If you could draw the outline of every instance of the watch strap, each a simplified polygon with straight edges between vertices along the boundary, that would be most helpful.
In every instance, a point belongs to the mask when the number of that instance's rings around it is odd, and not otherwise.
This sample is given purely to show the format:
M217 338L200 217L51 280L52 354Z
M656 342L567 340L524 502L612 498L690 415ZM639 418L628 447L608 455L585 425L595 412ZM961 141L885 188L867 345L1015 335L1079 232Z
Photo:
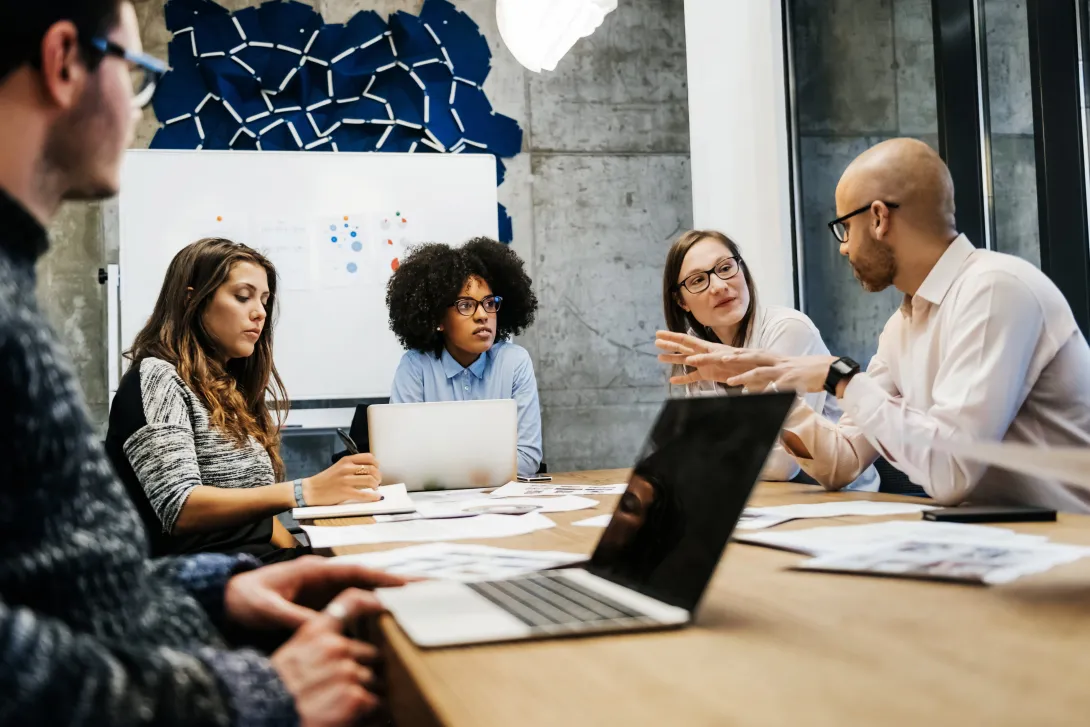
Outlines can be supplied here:
M830 365L824 386L825 391L835 397L836 395L837 387L841 381L851 378L862 370L860 365L849 357L840 357Z

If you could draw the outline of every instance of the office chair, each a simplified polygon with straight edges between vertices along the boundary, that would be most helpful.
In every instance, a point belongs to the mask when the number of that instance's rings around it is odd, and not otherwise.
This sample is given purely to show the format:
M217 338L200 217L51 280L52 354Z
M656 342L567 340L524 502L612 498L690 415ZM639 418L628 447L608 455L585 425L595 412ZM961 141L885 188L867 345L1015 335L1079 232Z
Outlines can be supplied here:
M928 497L926 491L920 486L911 482L907 475L892 465L884 457L880 457L873 463L880 477L880 485L879 492L890 494L924 497Z

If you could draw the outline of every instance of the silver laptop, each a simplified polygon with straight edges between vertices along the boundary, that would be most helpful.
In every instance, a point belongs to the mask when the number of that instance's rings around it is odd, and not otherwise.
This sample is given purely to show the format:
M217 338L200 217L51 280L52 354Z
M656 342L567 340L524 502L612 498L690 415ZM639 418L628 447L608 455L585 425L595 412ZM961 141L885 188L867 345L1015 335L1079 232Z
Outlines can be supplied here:
M379 589L375 593L412 641L423 648L587 634L677 627L689 623L719 561L793 401L793 394L763 394L670 400L665 403L619 503L589 562L578 568L554 570L500 580L472 582L423 581L394 589Z
M378 461L386 483L405 483L409 491L502 486L517 477L517 408L514 399L499 400L372 405L367 410L370 450Z

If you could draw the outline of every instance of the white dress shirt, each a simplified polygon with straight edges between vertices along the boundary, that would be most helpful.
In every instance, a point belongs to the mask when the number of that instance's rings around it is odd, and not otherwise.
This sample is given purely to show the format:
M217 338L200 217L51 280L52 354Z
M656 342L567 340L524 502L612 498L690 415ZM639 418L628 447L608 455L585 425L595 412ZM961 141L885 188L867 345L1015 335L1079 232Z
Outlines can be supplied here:
M796 406L784 428L798 435L814 458L800 461L805 471L829 488L848 483L880 454L944 505L964 502L1034 504L1067 511L1090 512L1090 491L992 468L933 450L927 443L937 438L992 441L1005 440L1041 446L1090 446L1090 350L1062 293L1042 272L1018 257L975 248L963 235L954 240L916 292L894 313L880 336L877 352L865 374L855 375L846 388L841 402L846 413L837 426Z
M793 309L779 306L766 306L758 308L750 335L745 347L761 349L785 356L829 355L829 351L816 327L806 315ZM789 481L799 473L800 467L795 458L784 449L782 443L777 440L761 472L761 480ZM824 392L805 394L804 403L812 412L818 412L832 423L841 419L842 412L835 399ZM844 489L862 491L878 491L880 478L873 467L863 467ZM721 393L727 389L724 385L704 381L688 385L687 390L691 395Z

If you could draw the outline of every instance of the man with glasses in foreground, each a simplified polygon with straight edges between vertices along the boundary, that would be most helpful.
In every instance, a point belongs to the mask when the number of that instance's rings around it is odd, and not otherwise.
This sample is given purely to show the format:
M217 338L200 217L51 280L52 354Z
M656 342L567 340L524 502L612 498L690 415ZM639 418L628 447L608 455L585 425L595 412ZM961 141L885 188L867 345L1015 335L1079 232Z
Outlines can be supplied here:
M1017 257L975 248L955 227L953 183L946 165L929 146L913 139L895 139L878 144L859 156L846 170L836 190L837 218L829 225L864 289L874 293L893 285L906 296L881 333L877 352L864 374L852 359L832 356L787 357L699 342L671 332L659 332L660 361L692 367L692 372L671 379L678 385L703 380L720 381L752 390L826 391L838 398L846 415L836 424L797 406L784 425L784 443L806 472L829 489L842 488L880 455L944 505L966 501L1030 504L1077 512L1090 512L1090 491L966 462L928 446L934 439L1007 440L1042 446L1090 446L1090 350L1062 293L1041 271Z
M371 595L352 586L400 585L396 577L311 557L264 568L245 556L205 555L149 562L147 540L135 510L111 468L89 419L69 362L36 305L35 264L49 247L45 229L64 200L98 200L117 193L123 151L130 141L139 106L149 102L164 64L141 54L134 6L124 0L0 0L0 295L0 612L0 725L226 725L355 724L378 704L370 690L375 648L342 635L347 622L381 610ZM256 650L228 646L279 641L291 635L269 658Z

